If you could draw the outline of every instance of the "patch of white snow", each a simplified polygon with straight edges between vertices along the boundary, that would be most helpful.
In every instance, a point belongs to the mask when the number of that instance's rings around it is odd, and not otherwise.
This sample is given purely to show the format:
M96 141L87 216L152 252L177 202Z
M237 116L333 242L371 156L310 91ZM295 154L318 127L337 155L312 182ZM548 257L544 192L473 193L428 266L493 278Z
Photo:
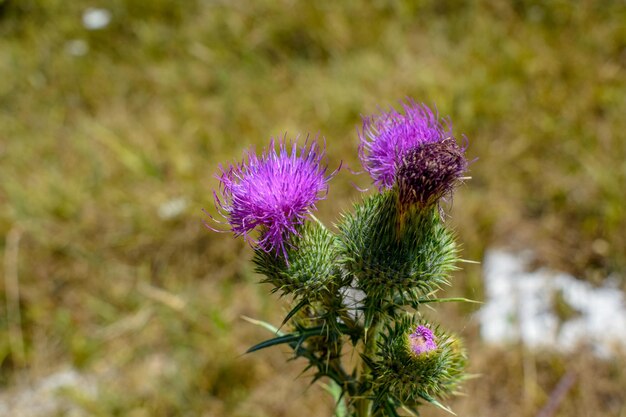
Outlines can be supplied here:
M531 348L552 348L563 351L571 351L581 345L590 346L599 356L608 357L618 349L626 349L626 302L623 292L608 284L598 288L567 274L544 269L528 272L528 265L532 255L528 253L515 254L500 250L489 250L484 259L484 276L486 303L478 312L480 323L481 335L486 342L499 344L520 342ZM576 313L570 318L561 319L557 313L555 300L559 297Z

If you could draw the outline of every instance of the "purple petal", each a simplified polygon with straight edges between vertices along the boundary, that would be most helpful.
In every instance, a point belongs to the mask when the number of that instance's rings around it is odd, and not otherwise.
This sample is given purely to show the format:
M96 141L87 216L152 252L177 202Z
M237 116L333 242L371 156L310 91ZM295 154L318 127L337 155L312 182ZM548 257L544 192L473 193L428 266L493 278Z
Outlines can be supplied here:
M414 332L409 335L409 341L412 352L416 355L420 355L427 352L437 349L433 332L427 327L422 325L418 325Z
M438 114L423 104L418 104L411 100L408 100L402 104L404 114L399 112L392 108L387 112L382 112L378 115L363 118L363 127L359 135L360 141L359 152L361 161L365 169L372 177L375 183L380 189L393 187L396 172L404 154L409 150L425 143L439 142L451 137L451 127L448 121L439 119Z
M219 190L215 195L215 202L221 214L227 219L232 231L238 236L244 236L249 243L258 245L261 249L268 252L281 253L286 257L285 243L289 234L297 233L297 226L302 224L310 211L316 209L315 202L324 198L328 190L328 182L332 175L326 175L326 166L321 164L326 152L314 140L298 148L295 142L290 144L281 139L276 150L274 138L260 157L249 150L240 164L230 165L226 168L220 167L221 173L218 177L220 184ZM250 237L250 232L255 229L260 230L260 238L256 240Z

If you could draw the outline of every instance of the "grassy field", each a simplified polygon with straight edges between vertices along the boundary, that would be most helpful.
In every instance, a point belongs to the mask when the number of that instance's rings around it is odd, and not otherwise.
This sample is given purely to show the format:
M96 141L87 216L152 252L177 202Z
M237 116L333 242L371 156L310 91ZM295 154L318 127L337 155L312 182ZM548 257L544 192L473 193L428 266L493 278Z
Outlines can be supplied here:
M9 394L62 367L71 367L98 380L98 396L69 391L65 395L89 416L330 416L333 403L321 388L298 376L302 363L284 361L287 354L279 349L241 356L247 347L268 335L240 319L241 314L276 322L284 311L283 301L267 293L250 266L251 250L242 241L204 229L202 208L215 213L212 196L218 164L238 160L244 148L265 146L271 136L323 135L332 168L343 163L358 172L356 129L361 117L396 104L407 96L434 106L452 119L456 134L468 137L472 180L458 190L451 213L466 259L481 260L486 247L533 248L539 264L567 271L596 284L611 275L626 289L626 5L621 1L411 1L385 2L106 0L0 0L0 227L3 279L0 286L0 389ZM532 416L544 405L561 376L570 369L580 376L556 416L626 416L626 358L598 361L585 350L566 356L525 351L517 345L499 349L481 344L470 306L456 306L444 310L436 317L467 338L473 372L483 375L466 383L466 396L450 402L459 415ZM321 220L330 223L362 194L353 186L368 187L368 177L343 170L333 181L328 199L319 205ZM481 268L472 264L456 275L451 293L482 299ZM110 24L98 30L87 30L80 19L88 7L103 7L111 13ZM440 411L426 410L426 416L443 415Z

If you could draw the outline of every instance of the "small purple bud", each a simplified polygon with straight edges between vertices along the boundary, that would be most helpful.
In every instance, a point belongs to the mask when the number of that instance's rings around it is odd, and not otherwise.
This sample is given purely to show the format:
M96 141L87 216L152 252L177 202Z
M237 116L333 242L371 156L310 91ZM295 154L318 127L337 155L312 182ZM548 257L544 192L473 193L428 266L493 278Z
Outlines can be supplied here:
M454 139L450 138L439 142L425 143L409 150L404 154L396 175L396 182L398 186L400 207L416 205L421 209L429 208L438 202L440 198L451 192L456 184L467 169L468 163L464 154L464 149L459 146Z
M417 356L431 351L437 349L437 346L434 339L434 335L432 331L427 327L422 325L418 325L415 331L409 335L409 344L412 352Z

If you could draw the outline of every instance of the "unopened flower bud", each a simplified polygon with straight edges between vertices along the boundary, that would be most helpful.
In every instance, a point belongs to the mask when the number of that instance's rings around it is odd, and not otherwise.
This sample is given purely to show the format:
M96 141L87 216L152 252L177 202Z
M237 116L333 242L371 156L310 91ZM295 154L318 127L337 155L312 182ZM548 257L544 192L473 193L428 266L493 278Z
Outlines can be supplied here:
M374 362L374 378L377 386L376 391L389 393L406 404L420 401L424 395L434 398L440 398L444 397L457 389L459 383L464 379L465 353L458 339L442 331L439 327L416 323L414 318L404 317L397 321L394 326L388 326L379 343L379 355Z

